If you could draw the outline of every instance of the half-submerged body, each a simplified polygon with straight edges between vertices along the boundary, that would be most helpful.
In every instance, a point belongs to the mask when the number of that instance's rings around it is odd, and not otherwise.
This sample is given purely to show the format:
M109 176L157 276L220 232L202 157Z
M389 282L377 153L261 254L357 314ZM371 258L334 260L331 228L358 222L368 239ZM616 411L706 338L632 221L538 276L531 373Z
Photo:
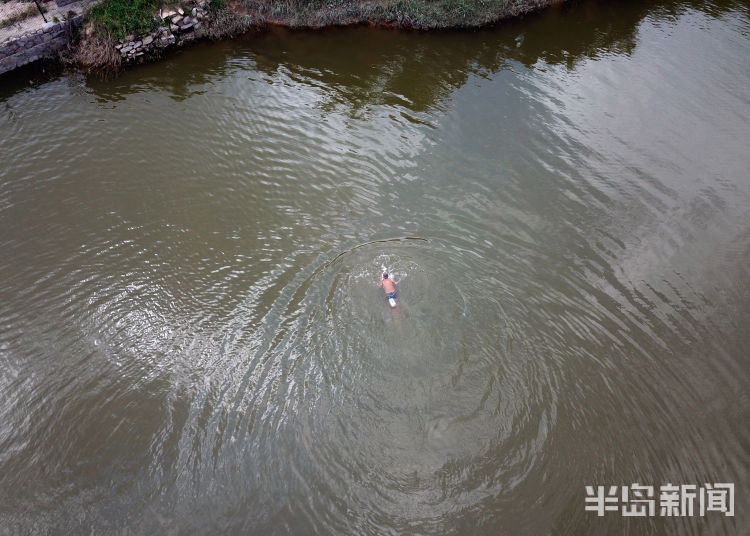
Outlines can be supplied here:
M378 283L378 287L383 288L386 294L386 300L392 309L398 306L397 298L398 292L393 281L389 277L388 273L383 273L383 279Z

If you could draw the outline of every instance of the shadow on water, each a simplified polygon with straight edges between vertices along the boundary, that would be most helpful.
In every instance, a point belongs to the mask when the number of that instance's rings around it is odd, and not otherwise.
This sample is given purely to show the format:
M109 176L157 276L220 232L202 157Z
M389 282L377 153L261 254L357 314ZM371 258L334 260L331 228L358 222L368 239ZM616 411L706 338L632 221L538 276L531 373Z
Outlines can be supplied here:
M676 17L687 9L695 9L717 18L732 10L750 14L750 6L740 0L719 2L706 0L658 2L634 1L574 0L522 18L504 21L493 27L472 31L447 31L420 33L368 28L334 28L318 31L291 31L281 28L259 33L252 32L237 40L214 43L199 43L158 62L129 69L113 80L86 79L86 85L100 102L115 102L156 87L169 90L173 100L182 101L209 91L212 80L236 71L251 68L266 74L272 84L280 70L310 76L336 90L321 107L347 105L355 115L367 106L382 104L404 104L415 112L428 110L464 84L472 73L495 73L516 61L530 68L540 62L573 68L578 62L608 54L629 54L635 49L638 25L649 16ZM48 67L46 71L24 70L4 76L0 93L0 101L32 84L36 86L59 75L59 70Z
M695 9L717 18L733 10L748 14L750 10L745 2L676 1L662 2L581 0L553 6L541 12L518 19L501 22L497 26L475 31L418 33L367 28L336 28L319 31L292 31L277 27L261 34L251 33L236 41L199 44L164 61L128 70L115 80L104 82L90 77L87 86L101 102L122 100L131 94L145 92L155 87L170 89L172 99L180 101L210 90L211 81L239 70L255 70L266 75L269 83L273 84L282 70L294 79L297 74L318 81L333 90L326 95L321 107L347 106L355 116L368 106L383 104L401 104L418 113L436 106L454 90L464 85L472 73L494 73L517 62L531 68L540 62L572 68L579 62L609 54L630 54L636 46L638 25L647 17L676 17L687 9Z

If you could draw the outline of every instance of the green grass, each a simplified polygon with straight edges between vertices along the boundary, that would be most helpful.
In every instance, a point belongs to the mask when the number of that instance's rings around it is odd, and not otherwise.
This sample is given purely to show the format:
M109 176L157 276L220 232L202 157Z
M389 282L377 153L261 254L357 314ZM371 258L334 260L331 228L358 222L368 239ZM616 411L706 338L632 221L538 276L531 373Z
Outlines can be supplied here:
M103 30L114 38L119 40L130 34L144 34L154 29L158 24L154 19L154 11L161 4L160 0L103 0L105 1L93 7L90 12L90 16L97 31Z

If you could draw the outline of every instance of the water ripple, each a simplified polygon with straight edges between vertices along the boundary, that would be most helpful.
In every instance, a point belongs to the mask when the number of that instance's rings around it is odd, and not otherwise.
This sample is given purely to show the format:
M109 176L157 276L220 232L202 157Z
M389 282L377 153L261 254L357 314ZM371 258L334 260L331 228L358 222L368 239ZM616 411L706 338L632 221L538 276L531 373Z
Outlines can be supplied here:
M471 34L414 35L363 29L306 34L277 31L240 41L206 46L104 83L69 75L2 97L0 195L0 457L1 517L20 532L70 531L210 532L355 534L454 533L526 534L619 532L625 525L620 517L601 520L582 511L584 485L740 482L747 473L747 361L748 211L747 159L748 115L747 14L743 7L631 3L626 6L581 6ZM650 519L626 529L658 533L703 533L703 519ZM399 309L390 310L376 284L385 269L399 283ZM717 516L715 524L731 534L734 520ZM577 29L569 35L560 30L560 17Z

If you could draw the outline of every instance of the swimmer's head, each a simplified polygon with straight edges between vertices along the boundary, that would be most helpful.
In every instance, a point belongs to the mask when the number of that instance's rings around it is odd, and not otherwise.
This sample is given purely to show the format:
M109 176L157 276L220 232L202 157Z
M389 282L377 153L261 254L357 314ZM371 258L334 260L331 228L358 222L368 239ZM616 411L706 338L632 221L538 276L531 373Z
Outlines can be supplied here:
M383 273L383 279L387 279L389 276L387 272Z

